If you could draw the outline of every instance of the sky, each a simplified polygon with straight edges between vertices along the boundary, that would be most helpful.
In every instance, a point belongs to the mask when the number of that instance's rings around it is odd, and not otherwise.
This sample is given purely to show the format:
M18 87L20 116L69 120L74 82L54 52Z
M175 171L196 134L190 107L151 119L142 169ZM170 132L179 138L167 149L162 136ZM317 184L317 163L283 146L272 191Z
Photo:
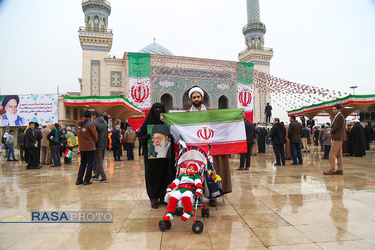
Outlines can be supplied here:
M265 47L273 48L274 56L271 61L271 74L290 81L349 93L353 93L349 86L358 86L355 94L375 94L375 75L374 71L375 59L375 0L305 0L301 1L289 0L259 0L261 21L266 25ZM59 93L79 91L78 78L82 76L82 52L78 37L78 27L84 25L84 15L80 0L53 1L49 0L28 1L20 0L0 0L0 94L43 94L56 93L59 87ZM110 0L112 9L108 27L113 30L114 38L110 55L122 58L124 52L136 52L153 42L153 38L177 56L183 56L237 61L239 52L245 49L245 40L241 29L247 22L246 0L227 1L221 0L136 0ZM275 108L273 116L283 116L286 112Z

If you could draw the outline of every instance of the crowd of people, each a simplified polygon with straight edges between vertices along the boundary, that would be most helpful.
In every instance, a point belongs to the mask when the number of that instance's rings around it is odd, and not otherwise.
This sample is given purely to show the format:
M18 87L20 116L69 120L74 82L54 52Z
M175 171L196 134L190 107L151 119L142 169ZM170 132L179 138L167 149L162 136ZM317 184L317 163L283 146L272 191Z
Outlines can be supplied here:
M92 184L92 180L107 183L107 178L103 166L106 150L112 151L114 161L122 161L123 148L126 152L126 158L130 161L134 160L134 144L138 136L139 144L139 155L144 155L146 189L152 208L157 209L159 204L164 203L164 198L168 185L174 180L176 172L175 166L175 159L172 146L175 140L168 130L156 125L163 125L163 115L166 111L164 105L160 103L154 103L143 124L139 131L134 131L129 123L122 130L120 125L116 125L113 130L108 129L108 125L105 119L96 111L85 110L82 118L78 121L76 126L81 160L77 178L76 185L87 185ZM293 165L303 165L302 149L306 152L310 152L309 142L312 136L314 145L319 146L324 153L321 159L330 159L330 169L322 173L326 175L343 174L343 156L364 156L374 135L374 131L369 124L362 126L359 121L345 122L345 118L341 113L341 105L333 105L334 117L331 124L327 123L319 128L312 119L307 121L302 117L300 123L292 114L288 127L278 118L274 118L271 130L244 119L247 144L247 153L240 153L240 166L235 170L242 171L249 170L251 166L251 156L266 152L266 144L272 144L276 160L274 166L285 166L289 154ZM42 165L51 164L51 167L58 167L62 165L61 156L65 154L63 163L70 166L73 162L66 152L73 151L73 146L70 142L75 136L72 132L70 127L64 128L57 123L53 125L49 124L41 130L37 122L30 122L26 130L18 135L20 154L20 160L27 162L27 169L41 169ZM229 164L229 155L216 155L212 158L217 171L222 178L222 190L224 194L232 192L231 174ZM193 87L189 92L189 98L192 104L191 108L186 112L195 112L211 110L203 104L204 92L198 87ZM14 155L14 133L11 129L3 142L7 147L7 161L13 161L17 160ZM155 145L154 151L149 152L148 144L151 138ZM214 206L216 201L210 199L210 205ZM150 125L154 126L151 133L148 129ZM270 117L271 108L265 114Z

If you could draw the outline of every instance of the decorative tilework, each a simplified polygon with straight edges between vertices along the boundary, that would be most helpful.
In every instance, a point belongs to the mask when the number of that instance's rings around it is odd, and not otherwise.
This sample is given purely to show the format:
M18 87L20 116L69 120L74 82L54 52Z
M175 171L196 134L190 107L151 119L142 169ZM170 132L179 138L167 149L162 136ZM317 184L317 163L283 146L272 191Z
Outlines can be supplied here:
M110 86L113 87L121 87L122 85L122 72L120 71L111 71L110 74Z
M102 46L86 45L82 45L82 49L84 50L88 50L103 51L109 51L109 47L107 46Z
M207 100L207 106L214 108L218 108L218 101L220 96L224 95L228 98L229 102L228 104L229 108L236 108L236 92L237 88L236 77L231 72L221 71L208 71L202 70L180 69L167 68L161 69L157 67L151 67L151 78L156 77L157 79L153 80L151 102L160 102L162 94L169 93L172 97L173 103L172 107L182 109L185 103L186 106L189 100L184 100L184 95L191 87L196 85L199 86L207 93L204 98L204 104ZM175 84L165 84L165 75L168 75L168 82L172 82Z
M90 79L90 94L91 96L95 96L100 95L100 60L91 60L91 64Z
M254 63L256 65L261 65L270 66L270 62L262 61L255 60L251 60L250 63Z

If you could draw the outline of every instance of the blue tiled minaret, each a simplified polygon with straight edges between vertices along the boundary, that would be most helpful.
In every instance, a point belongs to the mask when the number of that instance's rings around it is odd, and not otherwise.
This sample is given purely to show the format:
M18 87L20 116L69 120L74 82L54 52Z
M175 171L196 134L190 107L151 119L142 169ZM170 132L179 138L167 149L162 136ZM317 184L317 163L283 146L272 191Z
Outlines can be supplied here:
M264 47L264 36L266 32L266 27L260 20L260 13L259 0L247 0L247 24L243 27L242 31L245 37L246 49L240 52L238 56L239 61L244 62L250 62L254 64L254 69L263 72L270 74L270 62L273 56L273 49ZM271 103L271 95L268 93L260 93L254 88L254 98L253 102L254 112L254 122L262 122L265 120L264 113L265 107L267 102Z

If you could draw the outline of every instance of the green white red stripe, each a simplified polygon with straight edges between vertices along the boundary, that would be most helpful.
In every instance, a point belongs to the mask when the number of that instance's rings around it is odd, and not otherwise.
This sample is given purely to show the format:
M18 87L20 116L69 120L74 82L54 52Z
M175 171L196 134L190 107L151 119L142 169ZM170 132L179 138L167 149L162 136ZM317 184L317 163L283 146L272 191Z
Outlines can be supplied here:
M151 104L150 103L151 98L150 87L150 54L140 53L128 53L129 63L129 87L128 96L129 100L139 107L143 110L150 109Z
M68 148L65 152L64 156L68 158L72 158L73 156L73 152L70 150Z
M195 112L171 113L164 113L164 123L171 125L171 133L175 140L181 136L184 140L187 146L196 146L200 147L207 152L209 144L211 147L210 155L221 155L243 153L247 151L247 146L246 135L243 116L243 109L227 109L223 110L214 110Z
M64 104L70 106L92 106L96 105L107 106L123 106L132 111L136 114L143 115L143 114L142 110L133 104L123 96L65 96L64 99L65 99Z
M251 122L253 122L253 70L254 64L251 63L237 62L237 108L241 108L244 109L245 113L245 118Z

